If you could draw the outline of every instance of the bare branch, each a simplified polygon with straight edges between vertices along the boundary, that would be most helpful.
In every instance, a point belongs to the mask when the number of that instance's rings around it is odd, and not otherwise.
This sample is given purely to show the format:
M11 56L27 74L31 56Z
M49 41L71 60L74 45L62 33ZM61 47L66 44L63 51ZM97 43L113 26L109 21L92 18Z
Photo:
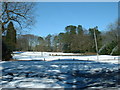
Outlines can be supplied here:
M9 21L14 21L18 23L18 24L21 28L22 29L24 27L32 25L32 21L34 21L32 14L33 16L32 8L33 10L33 3L21 2L3 2L2 5L3 9L2 7L2 15L1 13L2 17L2 26L5 28L8 22L9 24ZM4 33L4 30L3 31Z

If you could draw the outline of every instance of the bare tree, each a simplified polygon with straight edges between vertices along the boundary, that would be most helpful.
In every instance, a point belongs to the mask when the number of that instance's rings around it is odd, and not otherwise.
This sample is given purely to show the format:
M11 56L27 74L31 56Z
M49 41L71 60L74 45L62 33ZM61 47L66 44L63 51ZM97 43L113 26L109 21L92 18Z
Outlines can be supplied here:
M103 34L103 39L104 37L103 42L103 48L102 46L101 50L104 50L106 47L108 52L109 50L109 54L111 54L111 55L115 53L116 51L117 53L115 54L119 54L120 52L117 51L120 51L120 38L119 40L120 34L120 30L119 29L120 25L119 21L115 21L117 22L111 23L108 27L108 31L107 32Z
M108 41L114 41L118 42L118 35L119 37L118 30L119 32L118 27L118 21L117 21L114 23L110 24L108 28L110 30L105 34L108 34L108 39L109 37Z
M30 34L25 34L27 35L22 35L18 37L17 42L17 48L20 50L24 50L22 51L26 50L30 50L34 51L35 50L35 46L39 44L38 40L38 36L37 36Z
M14 24L15 28L18 27L20 27L21 31L24 27L25 28L33 24L34 19L33 12L34 3L28 2L2 2L0 3L2 7L0 11L1 11L0 14L0 19L1 17L0 22L0 24L2 28L1 27L2 31L1 29L2 33L2 35L5 35L2 37L6 37L5 34L6 31L8 31L7 27L10 22L12 22ZM7 60L11 58L13 56L9 55L13 52L9 50L8 51L8 47L7 43L5 46L5 42L6 41L2 40L2 45L3 43L2 48L3 53L2 51L2 53L4 60ZM6 58L7 57L9 58Z
M15 23L21 27L22 28L29 26L34 23L32 23L34 20L33 14L32 10L34 6L34 3L26 2L2 2L2 12L0 17L2 18L1 23L2 21L2 32L4 32L7 25L10 21L14 22Z

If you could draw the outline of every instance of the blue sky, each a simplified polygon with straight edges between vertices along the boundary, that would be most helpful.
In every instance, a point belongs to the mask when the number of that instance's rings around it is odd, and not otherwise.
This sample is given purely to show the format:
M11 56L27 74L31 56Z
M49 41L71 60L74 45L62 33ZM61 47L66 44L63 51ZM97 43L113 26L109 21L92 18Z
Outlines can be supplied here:
M36 22L35 24L29 32L29 33L40 36L47 36L49 34L57 34L65 31L64 28L68 25L81 25L85 28L87 29L90 28L97 26L100 31L106 30L106 29L108 25L116 20L117 20L118 14L118 3L116 2L39 2L39 3L37 2L35 13Z

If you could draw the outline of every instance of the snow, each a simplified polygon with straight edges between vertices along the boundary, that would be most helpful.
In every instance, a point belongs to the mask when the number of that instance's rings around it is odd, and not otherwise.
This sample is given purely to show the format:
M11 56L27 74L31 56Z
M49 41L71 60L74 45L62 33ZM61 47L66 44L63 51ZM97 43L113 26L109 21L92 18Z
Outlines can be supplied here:
M19 53L14 52L14 56L13 54L14 59L18 59L18 61L4 61L0 62L0 68L2 71L2 76L1 80L0 85L2 88L81 88L79 89L88 88L99 88L114 87L118 87L118 84L117 84L120 80L120 79L118 76L118 75L120 72L120 65L118 62L119 56L115 56L103 55L99 56L99 60L100 61L96 60L96 56L50 56L48 55L52 53L57 54L53 52L42 52L42 56L41 57L41 52L23 52ZM65 54L60 52L59 52L59 54ZM45 59L47 61L44 61L44 57ZM69 55L71 54L69 53L68 53Z
M62 60L66 59L73 60L75 59L80 60L91 60L96 61L96 60L100 62L116 63L120 63L119 60L120 60L120 56L116 56L106 55L99 55L98 58L99 56L99 60L97 60L97 56L95 55L87 56L51 56L52 54L63 55L77 55L79 54L69 53L55 52L25 52L17 53L19 52L14 52L13 57L14 59L21 60L45 60L49 61L54 60L58 60L56 59Z

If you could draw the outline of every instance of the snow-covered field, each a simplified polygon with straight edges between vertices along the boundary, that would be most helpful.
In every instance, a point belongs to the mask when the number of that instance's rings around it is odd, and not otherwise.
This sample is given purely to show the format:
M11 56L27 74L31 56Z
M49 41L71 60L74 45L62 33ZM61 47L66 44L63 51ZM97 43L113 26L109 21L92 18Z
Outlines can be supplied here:
M14 52L13 58L19 60L47 60L48 61L60 59L59 60L69 59L71 60L75 59L82 60L89 60L102 62L117 63L115 64L120 63L120 56L116 56L104 55L100 55L99 54L98 59L97 61L97 56L95 55L91 56L93 55L89 56L50 56L54 54L55 55L72 55L70 54L75 55L77 54L72 53L68 53L54 52L19 52L21 53L17 52Z
M38 52L25 52L21 53L15 52L16 54L13 55L15 60L16 59L19 61L4 61L0 62L0 68L2 72L1 82L0 83L2 88L78 88L82 89L95 88L106 88L110 87L110 88L114 87L115 88L119 88L120 83L120 79L119 75L120 75L119 57L117 56L107 56L105 55L99 56L99 60L96 60L97 57L95 56L48 56L54 52L42 52L44 53ZM56 53L59 54L65 54L63 53ZM29 60L27 61L22 61L24 60ZM70 53L65 53L68 54ZM44 60L45 58L45 62Z

